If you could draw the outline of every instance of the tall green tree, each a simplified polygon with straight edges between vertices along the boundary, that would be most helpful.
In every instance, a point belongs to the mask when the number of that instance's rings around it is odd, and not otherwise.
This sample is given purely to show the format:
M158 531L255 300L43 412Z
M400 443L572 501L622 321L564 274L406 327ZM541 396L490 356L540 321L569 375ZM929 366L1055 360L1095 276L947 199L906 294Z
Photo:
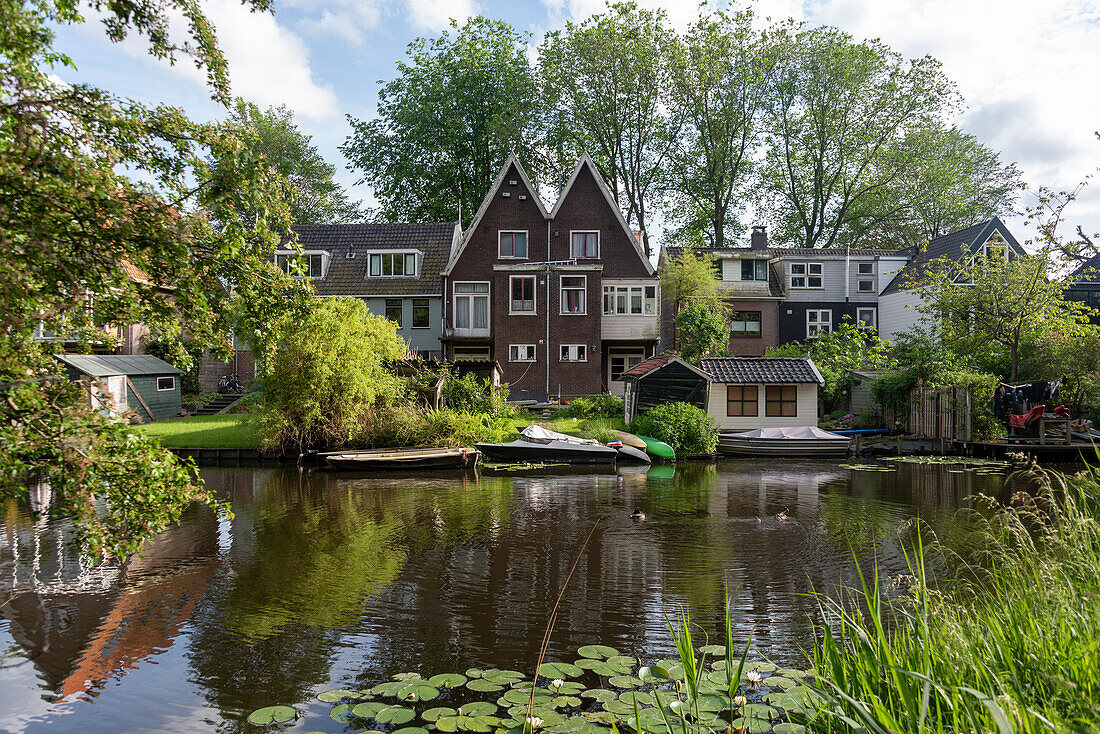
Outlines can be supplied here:
M1008 256L1007 245L983 252L966 253L961 262L945 258L933 260L913 284L924 293L922 311L947 346L957 354L974 356L993 353L993 358L1009 367L998 371L1011 382L1018 379L1023 348L1054 335L1081 335L1084 339L1095 327L1088 325L1087 307L1081 303L1064 299L1066 283L1052 276L1051 258L1045 250L1026 256Z
M896 177L873 194L862 198L853 207L850 227L843 238L850 242L873 241L877 246L896 247L921 246L935 237L967 227L995 216L1008 216L1016 213L1014 207L1023 183L1016 164L1003 162L999 154L957 127L933 123L912 129L898 144L900 158L907 162L905 173ZM877 216L878 212L895 212L889 216Z
M928 57L907 61L877 40L858 42L835 28L822 27L799 31L782 39L769 93L767 154L763 182L771 200L780 237L799 247L812 248L841 244L845 233L873 230L878 222L892 219L905 209L906 201L887 201L881 194L911 170L911 155L901 144L908 132L938 120L956 105L957 95L935 59ZM878 201L879 207L866 206L867 201Z
M362 222L366 215L359 203L350 200L347 192L334 178L336 167L325 160L312 143L312 138L300 130L290 109L285 106L261 108L255 104L238 98L229 119L241 128L243 138L251 154L264 161L289 182L291 188L288 199L291 218L295 224L325 224Z
M559 180L581 151L589 153L625 212L627 221L646 233L643 242L648 253L650 204L663 187L665 171L681 121L670 105L668 63L676 51L677 37L667 24L664 12L639 9L633 2L611 4L605 13L593 15L581 23L568 22L565 29L548 33L539 48L538 72L542 98L548 109L544 122L544 145L550 149L547 159L552 172L545 177L552 180L556 163Z
M408 47L408 61L397 63L398 76L381 88L376 120L347 119L354 129L341 148L361 182L371 186L380 204L379 215L390 219L450 221L460 219L468 225L510 151L528 159L535 133L536 85L525 51L525 36L503 21L475 17L433 39L419 38Z
M146 323L158 336L179 336L182 323L199 343L228 356L230 320L239 313L242 327L262 341L269 321L295 308L304 289L269 263L279 229L288 225L284 180L250 156L233 123L198 124L173 107L140 105L85 84L58 84L48 72L71 69L71 61L55 45L54 28L83 22L86 7L99 12L113 41L135 34L145 40L152 55L172 60L187 57L208 73L213 98L227 104L229 92L225 65L210 26L197 5L183 0L138 0L123 4L80 3L73 0L0 1L0 235L9 263L0 285L0 498L26 497L31 483L51 488L55 507L77 520L92 551L126 555L177 518L188 500L214 501L187 467L122 423L108 419L90 406L86 389L64 378L51 355L58 345L35 337L54 333L87 347L112 345L104 324ZM173 36L170 19L179 13L188 19L188 37ZM251 0L252 10L267 10L267 0Z
M707 245L722 248L739 228L738 212L747 194L762 133L761 117L767 103L767 81L773 61L772 48L765 36L753 28L753 14L748 10L734 13L719 11L699 18L678 44L673 46L674 55L670 63L670 94L673 105L683 116L684 123L670 157L670 189L668 215L673 222L694 231L701 231Z

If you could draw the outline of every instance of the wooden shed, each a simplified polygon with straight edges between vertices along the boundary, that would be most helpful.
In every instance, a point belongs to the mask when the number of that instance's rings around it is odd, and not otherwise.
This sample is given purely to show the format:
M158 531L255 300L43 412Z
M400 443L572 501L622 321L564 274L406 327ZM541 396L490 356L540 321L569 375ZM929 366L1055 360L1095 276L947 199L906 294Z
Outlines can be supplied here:
M707 405L709 378L706 373L674 355L662 355L649 358L623 373L621 378L624 383L625 422L629 423L636 415L660 404L671 402L686 402L705 410Z
M65 367L70 377L87 385L89 405L111 415L122 416L131 410L136 422L146 422L175 416L181 414L181 386L179 377L182 371L151 355L120 355L60 354L55 356Z
M818 388L825 383L813 360L806 358L722 357L701 359L701 367L711 380L708 410L723 431L745 431L761 428L774 428L802 426L816 427L818 416Z
M875 378L890 373L896 373L896 370L879 370L847 369L846 372L851 382L846 402L847 411L857 415L874 403L871 393L871 386Z

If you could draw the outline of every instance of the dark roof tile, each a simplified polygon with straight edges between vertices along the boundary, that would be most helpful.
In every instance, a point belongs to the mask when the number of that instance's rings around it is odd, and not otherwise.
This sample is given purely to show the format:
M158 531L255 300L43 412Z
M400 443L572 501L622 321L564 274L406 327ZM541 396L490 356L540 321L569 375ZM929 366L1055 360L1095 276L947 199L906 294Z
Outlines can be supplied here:
M812 383L823 384L823 379L810 358L727 357L703 358L700 365L703 371L709 374L715 382L724 383Z

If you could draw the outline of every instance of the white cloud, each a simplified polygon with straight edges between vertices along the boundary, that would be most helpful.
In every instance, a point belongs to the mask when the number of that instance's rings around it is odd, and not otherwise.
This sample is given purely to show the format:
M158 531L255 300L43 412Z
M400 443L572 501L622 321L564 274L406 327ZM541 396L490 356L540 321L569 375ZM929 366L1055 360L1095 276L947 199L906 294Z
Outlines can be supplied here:
M452 19L461 22L483 11L480 5L476 0L406 0L408 16L413 25L419 28L435 31L446 29Z
M379 29L383 16L380 0L286 0L283 6L301 11L307 17L298 24L313 37L329 39L334 36L354 44L362 43L366 33Z

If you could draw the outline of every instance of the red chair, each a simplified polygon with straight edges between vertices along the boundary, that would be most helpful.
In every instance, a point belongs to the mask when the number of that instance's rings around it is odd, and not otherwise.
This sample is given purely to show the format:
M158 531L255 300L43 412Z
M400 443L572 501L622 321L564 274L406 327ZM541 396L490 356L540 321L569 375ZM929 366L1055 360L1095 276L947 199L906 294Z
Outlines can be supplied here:
M1009 425L1010 429L1017 429L1015 432L1017 435L1021 433L1032 433L1039 420L1045 413L1046 409L1045 405L1037 405L1023 415L1010 414L1009 419Z

